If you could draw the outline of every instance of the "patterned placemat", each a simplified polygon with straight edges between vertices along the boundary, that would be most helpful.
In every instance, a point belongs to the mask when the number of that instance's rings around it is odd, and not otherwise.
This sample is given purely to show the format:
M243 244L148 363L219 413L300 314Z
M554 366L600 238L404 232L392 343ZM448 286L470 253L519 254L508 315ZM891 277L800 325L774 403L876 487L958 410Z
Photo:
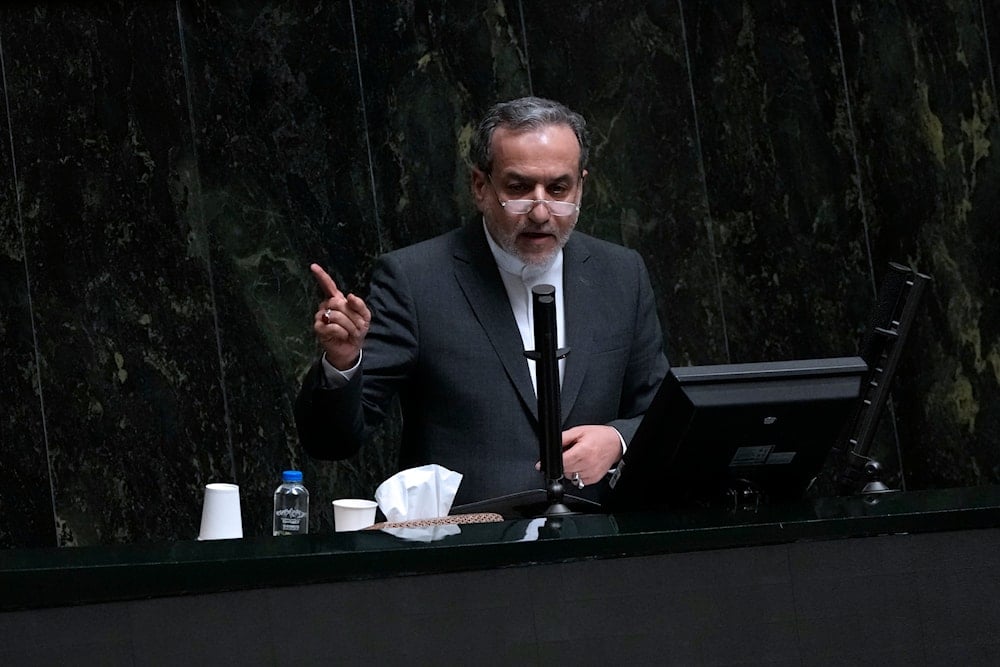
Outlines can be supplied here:
M504 521L503 515L495 513L468 513L435 518L410 520L399 522L383 522L372 525L364 530L378 530L387 528L427 527L445 525L500 522Z

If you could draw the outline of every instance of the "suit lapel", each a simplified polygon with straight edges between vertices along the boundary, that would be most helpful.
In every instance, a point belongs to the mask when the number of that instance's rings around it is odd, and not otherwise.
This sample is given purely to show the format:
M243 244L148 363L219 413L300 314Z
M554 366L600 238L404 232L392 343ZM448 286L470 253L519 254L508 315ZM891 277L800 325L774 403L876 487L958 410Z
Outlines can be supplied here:
M561 390L561 414L564 422L579 394L591 356L593 332L587 321L588 304L596 302L596 291L599 285L598 276L594 275L596 268L589 260L591 255L577 233L573 234L564 249L563 268L564 309L566 331L565 340L570 352L566 359L565 370Z
M457 237L453 254L456 279L468 302L471 309L493 346L510 380L516 389L522 401L537 421L537 404L519 332L511 310L510 303L493 256L485 239L481 220L468 224Z

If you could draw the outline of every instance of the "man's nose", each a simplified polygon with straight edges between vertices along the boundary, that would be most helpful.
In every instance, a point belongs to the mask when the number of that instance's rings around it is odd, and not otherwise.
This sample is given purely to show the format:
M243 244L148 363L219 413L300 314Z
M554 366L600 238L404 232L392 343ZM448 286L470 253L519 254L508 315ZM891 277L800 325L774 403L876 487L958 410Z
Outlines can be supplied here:
M551 214L546 204L537 200L535 206L528 212L528 216L533 222L540 223L544 223L550 218Z
M546 222L550 217L551 213L546 205L537 200L546 200L546 194L544 187L539 184L532 193L532 198L536 200L536 204L528 214L531 219L536 222Z

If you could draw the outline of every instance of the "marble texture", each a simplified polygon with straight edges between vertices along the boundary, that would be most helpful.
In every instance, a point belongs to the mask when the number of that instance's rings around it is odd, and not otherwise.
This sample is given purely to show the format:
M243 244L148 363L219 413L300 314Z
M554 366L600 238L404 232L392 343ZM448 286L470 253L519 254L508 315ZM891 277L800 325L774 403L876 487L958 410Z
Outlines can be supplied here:
M640 250L650 268L671 362L682 365L854 354L888 261L902 261L932 276L875 449L893 483L915 488L1000 482L1000 360L997 94L1000 11L995 0L777 2L481 0L246 2L13 2L0 7L4 139L0 148L0 402L0 547L101 544L178 539L196 536L204 483L229 480L241 485L246 534L267 535L271 495L283 468L301 467L314 499L314 529L331 530L330 499L367 494L394 469L398 424L390 424L378 445L337 464L307 460L297 444L291 410L299 379L317 353L309 325L319 295L307 270L313 260L326 266L342 286L362 293L377 255L453 228L472 213L466 152L473 120L495 100L532 93L562 100L588 117L594 142L580 229Z

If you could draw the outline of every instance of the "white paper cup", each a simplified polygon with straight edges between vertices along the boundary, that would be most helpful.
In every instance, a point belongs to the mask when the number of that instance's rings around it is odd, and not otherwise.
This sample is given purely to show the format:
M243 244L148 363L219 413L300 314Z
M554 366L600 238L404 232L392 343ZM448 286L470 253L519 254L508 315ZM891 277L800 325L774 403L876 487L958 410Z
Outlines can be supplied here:
M377 505L376 501L360 499L339 499L333 501L335 528L335 532L355 531L370 527L374 524Z
M239 488L236 484L220 483L206 484L200 532L198 540L212 540L242 538L243 534L239 493Z

